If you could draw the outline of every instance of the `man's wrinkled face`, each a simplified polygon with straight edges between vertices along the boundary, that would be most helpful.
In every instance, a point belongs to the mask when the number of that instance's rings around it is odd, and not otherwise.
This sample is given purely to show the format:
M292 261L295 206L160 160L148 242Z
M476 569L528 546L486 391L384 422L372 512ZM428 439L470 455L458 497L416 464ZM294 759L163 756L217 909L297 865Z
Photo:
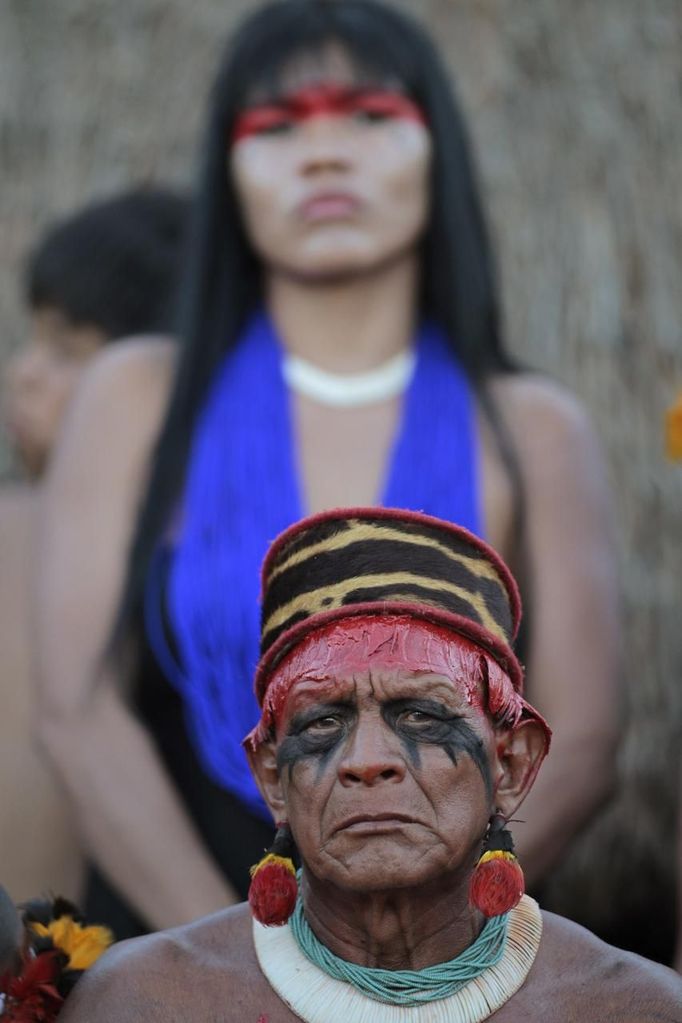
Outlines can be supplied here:
M369 664L363 671L326 673L324 678L308 677L291 687L278 719L276 757L288 818L303 861L315 876L344 888L376 890L424 884L448 872L469 871L480 849L480 840L490 816L497 779L495 733L480 699L472 699L472 692L442 674Z

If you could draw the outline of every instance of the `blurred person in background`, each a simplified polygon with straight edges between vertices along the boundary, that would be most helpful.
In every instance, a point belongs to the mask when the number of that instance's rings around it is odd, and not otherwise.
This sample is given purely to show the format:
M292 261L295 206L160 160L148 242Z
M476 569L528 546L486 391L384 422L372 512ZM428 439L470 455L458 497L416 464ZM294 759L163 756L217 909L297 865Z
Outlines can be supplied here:
M30 479L38 479L44 472L66 409L86 364L106 343L132 334L168 332L172 318L181 252L187 219L187 200L168 190L140 188L90 205L50 227L29 258L25 276L25 296L30 315L29 338L10 359L4 375L4 420L21 470Z
M77 838L67 803L34 748L32 712L34 694L30 680L33 634L30 626L29 585L35 511L42 479L65 414L86 365L105 344L128 334L167 332L173 306L187 212L187 201L167 190L135 190L89 205L49 228L29 257L25 275L25 293L30 316L29 337L7 364L3 381L3 418L23 482L5 483L0 490L0 650L2 657L0 732L0 878L17 901L50 889L74 897L82 871Z
M522 580L528 617L524 648L530 697L555 726L553 756L529 801L516 837L529 882L537 884L612 789L617 728L617 613L604 468L582 407L554 383L519 366L503 347L491 249L464 126L437 52L421 28L404 14L373 0L284 0L252 13L231 43L212 93L179 326L181 345L133 343L98 358L80 392L51 472L45 512L38 611L42 738L70 793L92 861L87 915L112 926L119 937L188 921L246 896L249 868L272 839L272 822L248 769L240 742L259 717L252 686L259 636L257 569L271 538L303 515L326 508L374 503L418 509L468 527L500 550Z

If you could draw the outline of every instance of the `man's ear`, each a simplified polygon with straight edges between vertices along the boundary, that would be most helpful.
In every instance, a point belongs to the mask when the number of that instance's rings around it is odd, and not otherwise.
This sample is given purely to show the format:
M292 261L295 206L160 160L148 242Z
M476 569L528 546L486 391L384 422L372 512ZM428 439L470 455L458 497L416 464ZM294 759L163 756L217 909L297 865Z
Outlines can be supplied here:
M261 743L254 751L250 746L245 747L251 769L260 791L275 821L286 819L285 801L276 759L274 742L269 741Z
M510 818L525 798L532 786L547 749L547 734L541 725L533 719L524 719L511 730L496 733L497 755L495 794L495 807L506 819Z

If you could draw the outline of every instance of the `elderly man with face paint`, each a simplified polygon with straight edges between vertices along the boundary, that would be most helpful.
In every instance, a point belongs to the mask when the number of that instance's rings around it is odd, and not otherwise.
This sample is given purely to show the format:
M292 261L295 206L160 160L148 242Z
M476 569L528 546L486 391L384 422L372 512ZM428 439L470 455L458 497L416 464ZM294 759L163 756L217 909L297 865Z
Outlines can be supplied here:
M528 792L549 746L550 728L523 696L523 671L511 647L521 615L517 588L505 565L485 543L460 527L417 513L380 508L326 512L293 525L272 544L263 569L261 655L255 682L262 718L245 742L259 787L278 825L276 842L254 869L248 903L178 929L124 943L109 953L76 990L62 1017L64 1023L183 1021L239 1023L478 1023L482 1021L682 1021L682 984L672 971L606 945L580 927L545 913L526 894L507 824Z

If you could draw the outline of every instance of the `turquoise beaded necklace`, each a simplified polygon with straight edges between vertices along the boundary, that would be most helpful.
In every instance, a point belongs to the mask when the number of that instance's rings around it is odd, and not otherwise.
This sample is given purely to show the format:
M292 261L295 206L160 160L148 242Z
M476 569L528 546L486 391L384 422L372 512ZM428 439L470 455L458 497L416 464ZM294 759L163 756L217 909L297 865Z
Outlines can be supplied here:
M427 967L420 971L402 970L391 970L363 967L349 962L335 955L315 936L304 914L302 900L299 896L295 910L289 921L291 932L304 955L332 978L347 982L370 998L390 1005L414 1006L449 997L500 961L504 952L509 914L488 919L475 941L458 956L446 962Z

